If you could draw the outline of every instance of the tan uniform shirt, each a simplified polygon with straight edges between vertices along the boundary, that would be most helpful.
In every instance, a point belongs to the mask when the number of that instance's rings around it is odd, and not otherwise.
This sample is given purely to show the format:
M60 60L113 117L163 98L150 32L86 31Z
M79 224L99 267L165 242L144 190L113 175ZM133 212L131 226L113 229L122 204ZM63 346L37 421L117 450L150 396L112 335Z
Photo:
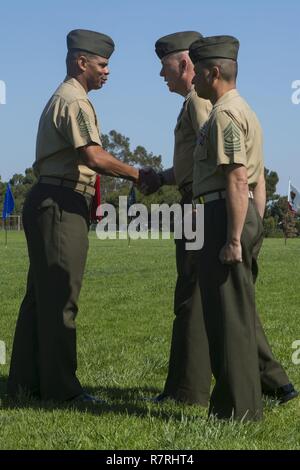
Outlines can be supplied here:
M96 114L92 105L88 99L86 91L76 79L67 77L63 83L59 86L47 104L41 116L38 131L36 149L36 160L34 164L34 171L37 176L54 176L92 185L94 184L96 173L83 164L80 160L76 149L92 142L101 145L101 139Z
M193 174L193 156L198 136L199 130L207 120L212 107L210 102L201 98L200 99L193 88L186 97L181 111L178 117L176 126L174 131L175 137L175 145L174 150L173 165L176 183L179 187L192 182Z
M225 175L220 165L227 164L243 164L247 169L249 187L255 187L259 177L264 170L262 129L256 116L244 99L239 95L238 91L235 89L224 94L214 105L208 121L204 125L200 130L198 141L195 149L194 160L193 193L195 197L212 191L226 188L226 180Z

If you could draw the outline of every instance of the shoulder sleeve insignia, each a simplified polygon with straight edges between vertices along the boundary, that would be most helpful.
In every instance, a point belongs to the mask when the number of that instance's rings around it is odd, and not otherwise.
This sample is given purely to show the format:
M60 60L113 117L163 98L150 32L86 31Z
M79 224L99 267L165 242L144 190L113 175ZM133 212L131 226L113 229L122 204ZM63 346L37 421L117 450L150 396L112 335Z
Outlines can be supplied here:
M228 124L228 125L223 132L224 140L224 149L226 154L233 154L233 153L241 151L241 140L240 131L236 124L232 121Z
M81 136L84 137L89 136L92 131L92 129L89 117L87 113L81 108L80 108L76 118L79 128Z

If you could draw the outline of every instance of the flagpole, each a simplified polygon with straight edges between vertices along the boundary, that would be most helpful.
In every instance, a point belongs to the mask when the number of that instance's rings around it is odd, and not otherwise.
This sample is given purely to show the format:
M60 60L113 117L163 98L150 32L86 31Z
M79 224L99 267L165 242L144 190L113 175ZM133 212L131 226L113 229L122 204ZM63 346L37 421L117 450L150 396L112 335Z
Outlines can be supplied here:
M287 199L288 203L287 204L287 210L285 216L285 225L288 223L289 206L290 190L290 178L289 176L288 184L288 188ZM287 243L287 228L285 227L284 234L285 242L285 246Z
M290 209L290 190L291 180L289 176L288 189L287 201L288 201L287 207L287 211L285 217L285 224L289 223L288 222L288 217ZM285 234L284 232L285 238L285 246L287 243L287 228L285 228Z
M6 217L4 220L5 234L5 246L7 249L7 226L6 219L7 221Z
M12 212L14 208L14 201L9 182L7 184L5 194L3 209L2 213L2 217L4 221L5 237L5 246L7 249L7 218Z
M127 235L128 243L128 247L130 247L130 243L131 239L128 227L129 227L128 222L128 218L130 223L130 219L131 219L128 215L127 222Z

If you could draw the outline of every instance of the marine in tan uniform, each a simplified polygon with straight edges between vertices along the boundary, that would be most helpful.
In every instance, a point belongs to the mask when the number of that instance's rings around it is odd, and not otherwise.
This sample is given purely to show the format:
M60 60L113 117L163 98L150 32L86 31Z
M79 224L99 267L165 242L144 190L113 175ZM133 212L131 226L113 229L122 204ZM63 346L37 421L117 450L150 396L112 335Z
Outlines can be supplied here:
M76 356L76 336L75 319L78 308L77 304L85 266L88 248L89 210L93 194L96 172L121 177L137 183L140 177L138 170L117 160L102 148L100 131L95 111L86 94L91 90L99 89L106 83L109 73L108 62L115 45L109 36L88 30L75 30L68 33L67 77L50 99L41 115L37 137L35 171L39 179L26 199L23 214L23 221L28 247L30 263L26 293L19 312L14 341L8 385L8 393L13 397L21 390L42 398L62 401L74 399L82 401L97 401L84 392L76 376L77 361Z
M219 418L258 419L262 418L262 401L257 338L257 324L254 287L253 264L262 241L263 233L262 217L264 212L264 171L261 127L255 114L236 90L237 60L239 42L231 36L216 36L197 40L190 48L190 55L195 67L194 85L198 95L212 102L213 108L209 118L200 131L194 157L193 194L196 202L204 203L205 218L204 237L204 247L198 252L199 282L202 305L201 312L204 316L208 338L212 368L216 381L210 400L210 412ZM286 384L281 390L285 396L284 402L298 395L283 370L279 367L277 380Z
M196 278L197 270L194 253L185 249L186 239L176 239L176 253L177 279L174 298L174 318L168 374L163 392L152 400L159 403L169 398L189 403L198 403L204 406L208 405L211 380L211 372L208 347L203 320L199 315L199 291ZM193 66L188 54L188 49L192 42L201 37L200 33L192 31L185 31L171 34L160 38L155 45L155 50L162 63L161 75L167 83L169 90L184 97L184 101L178 117L174 133L175 140L174 149L173 166L152 178L151 184L144 188L145 194L150 194L156 191L164 184L177 186L182 196L181 204L192 204L193 153L196 143L196 138L199 128L207 121L211 106L210 102L198 97L192 85L192 80L194 75Z
M210 362L205 331L202 320L199 316L199 291L196 287L196 258L194 252L185 250L185 240L176 240L176 260L178 275L175 292L174 307L175 317L173 328L168 374L163 393L153 400L159 403L169 397L189 403L207 404L209 398L211 378L210 371ZM194 74L193 70L181 72L182 62L190 60L185 51L177 49L188 47L192 39L201 34L193 32L179 32L160 38L156 43L156 52L162 63L161 75L165 80L171 92L180 93L185 99L175 129L175 138L173 167L163 172L159 177L151 179L152 187L146 188L148 193L156 191L163 184L172 184L177 186L182 194L182 204L192 202L193 156L199 134L199 130L207 120L212 107L210 101L198 97L192 85ZM289 395L288 379L281 366L275 359L269 346L258 316L256 320L258 350L261 381L264 393L284 401ZM264 179L262 184L257 186L255 192L256 204L264 211L265 200ZM252 265L253 276L257 276L257 258L260 246L255 250Z

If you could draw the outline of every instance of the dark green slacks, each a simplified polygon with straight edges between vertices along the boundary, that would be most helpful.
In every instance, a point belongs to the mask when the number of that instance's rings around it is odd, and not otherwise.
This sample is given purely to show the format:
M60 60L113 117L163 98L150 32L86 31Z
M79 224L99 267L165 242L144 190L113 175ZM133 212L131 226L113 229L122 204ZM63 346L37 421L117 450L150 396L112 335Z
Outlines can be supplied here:
M164 394L171 396L177 400L192 404L197 403L203 406L207 406L209 402L212 370L211 369L208 348L208 344L203 315L200 314L201 310L201 301L199 288L197 282L197 259L194 251L186 251L185 246L186 240L176 240L176 253L177 279L174 298L174 309L175 317L173 325L170 356L168 373L164 389Z
M185 251L185 240L176 240L176 250L177 280L174 301L174 310L175 316L173 327L168 373L164 389L164 393L171 396L177 400L189 403L198 403L204 406L208 404L210 394L211 378L211 372L209 352L206 332L203 317L201 298L197 281L198 264L196 251ZM256 313L256 337L258 352L261 384L263 392L272 391L290 382L281 365L275 360L259 319ZM254 283L258 274L257 258L263 240L262 236L253 248L251 269ZM186 199L181 203L191 203L191 197Z
M275 359L261 323L257 310L256 311L256 337L258 350L259 366L262 390L263 393L272 392L281 387L288 384L290 381L286 373L280 363ZM255 244L252 251L252 264L251 266L253 283L255 284L258 273L258 267L257 260L263 241L263 234ZM252 201L250 204L254 204Z
M256 333L257 328L254 285L252 271L253 254L263 235L263 228L262 223L254 203L250 200L241 239L243 262L235 265L224 265L219 260L219 254L227 239L227 225L226 204L225 199L205 204L204 247L198 252L199 272L199 281L202 303L202 313L204 317L208 339L210 356L212 369L216 382L211 395L209 412L221 419L250 419L254 420L262 418L262 391L260 378L258 352Z
M75 318L78 310L77 303L81 287L88 249L89 208L87 198L71 189L43 184L36 184L26 199L23 211L23 221L27 242L30 263L26 293L21 306L17 322L14 340L8 385L8 393L13 397L22 389L43 399L67 400L82 393L82 388L76 376L77 361L76 354L76 335Z

